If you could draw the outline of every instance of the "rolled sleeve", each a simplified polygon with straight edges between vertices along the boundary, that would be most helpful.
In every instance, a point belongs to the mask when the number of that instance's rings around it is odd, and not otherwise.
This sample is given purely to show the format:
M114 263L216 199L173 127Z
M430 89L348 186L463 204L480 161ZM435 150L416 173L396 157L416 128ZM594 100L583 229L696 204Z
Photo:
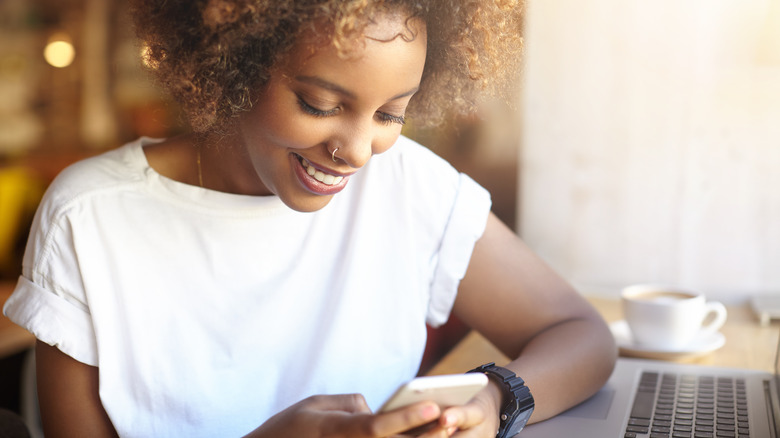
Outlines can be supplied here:
M83 363L93 366L97 366L97 351L94 331L90 314L67 300L21 276L14 292L6 303L3 309L4 314L15 323L28 330L41 341L56 347L66 354Z
M491 206L491 200L488 192L465 174L460 174L456 198L442 239L437 262L431 286L431 299L428 310L427 323L433 327L437 327L445 323L448 319L457 294L458 285L466 273L476 241L481 237L484 232Z

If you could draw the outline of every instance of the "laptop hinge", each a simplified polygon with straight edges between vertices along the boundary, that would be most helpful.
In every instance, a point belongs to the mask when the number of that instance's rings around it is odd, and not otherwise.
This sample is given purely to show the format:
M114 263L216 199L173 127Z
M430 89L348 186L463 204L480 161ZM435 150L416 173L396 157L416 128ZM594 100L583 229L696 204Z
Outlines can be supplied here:
M770 420L769 428L772 434L770 438L779 438L777 433L780 433L780 406L777 392L778 388L772 384L772 381L768 380L763 381L769 420ZM777 377L773 378L777 380Z

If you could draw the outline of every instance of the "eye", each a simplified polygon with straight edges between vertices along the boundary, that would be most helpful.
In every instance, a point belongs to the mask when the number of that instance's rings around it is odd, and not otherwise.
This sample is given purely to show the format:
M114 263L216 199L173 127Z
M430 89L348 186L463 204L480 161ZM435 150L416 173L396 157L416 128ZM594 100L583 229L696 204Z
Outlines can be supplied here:
M304 100L301 96L297 96L297 100L299 107L306 113L318 117L326 117L331 116L335 114L339 111L339 107L331 108L333 109L323 110L318 108L310 104Z
M378 120L384 124L390 124L395 123L401 125L405 125L405 118L403 115L399 116L393 115L382 111L376 113Z

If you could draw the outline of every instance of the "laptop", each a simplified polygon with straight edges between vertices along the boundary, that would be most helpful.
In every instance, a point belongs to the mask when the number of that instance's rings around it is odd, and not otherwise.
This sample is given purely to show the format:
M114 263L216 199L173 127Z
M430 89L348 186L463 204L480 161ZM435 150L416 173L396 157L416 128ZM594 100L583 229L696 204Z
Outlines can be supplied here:
M519 436L525 438L570 438L728 437L780 438L780 405L778 395L780 388L780 342L777 347L774 374L755 370L715 367L667 362L645 359L619 358L613 373L604 387L591 398L551 419L527 426Z

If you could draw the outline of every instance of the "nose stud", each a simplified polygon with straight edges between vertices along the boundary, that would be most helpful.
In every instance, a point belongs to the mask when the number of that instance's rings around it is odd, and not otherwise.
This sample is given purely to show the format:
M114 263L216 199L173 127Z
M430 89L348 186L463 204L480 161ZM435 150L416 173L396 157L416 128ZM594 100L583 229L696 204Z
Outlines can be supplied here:
M335 148L332 152L332 159L335 163L336 161L335 154L338 150L340 148Z

